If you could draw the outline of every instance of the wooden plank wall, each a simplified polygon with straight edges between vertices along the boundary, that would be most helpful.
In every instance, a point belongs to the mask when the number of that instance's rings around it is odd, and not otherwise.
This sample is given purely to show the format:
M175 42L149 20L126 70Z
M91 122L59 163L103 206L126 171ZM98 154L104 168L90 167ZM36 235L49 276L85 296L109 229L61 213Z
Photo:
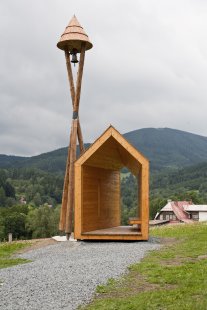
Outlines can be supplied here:
M82 232L85 232L112 227L120 225L120 172L115 170L106 169L83 165L82 192L83 195L82 200Z
M116 141L111 136L93 155L89 158L85 164L95 167L98 167L108 169L117 170L121 169L124 165L118 149L118 145Z
M143 165L140 171L139 176L139 199L140 213L140 217L142 221L141 230L143 240L148 240L149 232L149 165L148 163L144 165Z

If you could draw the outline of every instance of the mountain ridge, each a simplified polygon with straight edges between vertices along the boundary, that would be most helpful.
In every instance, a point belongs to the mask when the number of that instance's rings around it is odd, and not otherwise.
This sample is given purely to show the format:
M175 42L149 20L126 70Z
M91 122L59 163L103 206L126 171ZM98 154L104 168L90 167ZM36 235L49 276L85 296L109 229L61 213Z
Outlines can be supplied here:
M159 170L165 168L180 168L207 161L207 137L176 129L166 128L143 128L128 132L123 135L130 143L147 157L150 161L152 169ZM11 168L32 167L51 172L64 172L68 147L63 147L56 150L29 157L24 157L20 156L0 154L0 168ZM90 145L89 143L85 144L86 148Z

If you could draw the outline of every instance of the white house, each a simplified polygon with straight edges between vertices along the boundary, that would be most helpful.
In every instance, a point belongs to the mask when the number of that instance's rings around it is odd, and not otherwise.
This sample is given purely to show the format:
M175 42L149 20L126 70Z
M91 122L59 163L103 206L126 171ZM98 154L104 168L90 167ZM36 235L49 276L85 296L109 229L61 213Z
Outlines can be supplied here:
M174 201L168 200L168 203L156 214L155 219L156 220L167 220L170 222L181 222L190 223L194 221L207 221L207 205L196 205L191 202L193 201Z
M185 205L184 208L186 212L190 214L191 218L194 220L203 221L207 221L207 205L197 205L191 204L193 205Z

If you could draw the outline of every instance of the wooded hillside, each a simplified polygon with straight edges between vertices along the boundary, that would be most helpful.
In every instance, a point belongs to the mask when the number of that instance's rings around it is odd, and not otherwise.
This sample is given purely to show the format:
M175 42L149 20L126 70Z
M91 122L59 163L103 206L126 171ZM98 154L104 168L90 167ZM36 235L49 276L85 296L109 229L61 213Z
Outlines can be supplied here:
M161 129L149 128L137 130L124 134L125 138L131 143L150 160L151 170L159 170L165 168L179 168L196 164L202 162L207 161L207 137L205 137L178 130L166 128ZM40 169L49 172L53 172L55 173L60 172L64 173L67 154L67 148L62 148L54 151L31 157L25 157L0 155L0 168L16 168L31 167ZM90 144L85 144L86 149Z
M29 158L1 155L0 156L0 239L5 237L8 231L13 231L14 236L27 238L33 236L49 236L57 230L59 207L61 200L67 148L61 149ZM150 192L150 215L152 219L158 210L164 206L168 199L179 200L192 199L194 203L207 204L207 138L180 131L169 129L149 129L151 128L134 131L126 134L126 138L130 141L141 151L151 159ZM122 210L122 223L127 224L129 216L135 216L137 196L137 188L136 179L124 168L122 174L121 192ZM13 226L9 225L12 219Z

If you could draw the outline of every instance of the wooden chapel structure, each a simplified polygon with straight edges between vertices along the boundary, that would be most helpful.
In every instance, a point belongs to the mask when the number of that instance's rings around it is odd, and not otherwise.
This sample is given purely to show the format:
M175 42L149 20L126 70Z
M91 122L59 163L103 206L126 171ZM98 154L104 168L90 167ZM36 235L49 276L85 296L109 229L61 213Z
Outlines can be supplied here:
M75 218L74 235L76 239L85 240L148 240L149 215L149 162L147 158L136 149L111 125L75 162ZM120 191L121 179L121 168L126 167L138 179L138 190L137 217L133 218L129 218L129 226L121 226L121 195Z
M71 126L70 138L64 183L59 229L65 232L68 240L74 225L74 238L81 240L148 240L149 214L149 162L146 157L131 145L115 128L111 126L85 151L83 141L79 117L79 106L85 54L85 51L92 48L92 44L82 27L74 16L62 35L57 45L60 49L64 50L65 55L73 109L73 114ZM138 180L138 194L137 217L133 218L129 218L129 226L121 226L120 175L122 167L127 167ZM81 54L78 68L76 88L74 84L71 63L78 63L77 54ZM77 138L79 142L80 152L80 156L76 161L76 152Z

